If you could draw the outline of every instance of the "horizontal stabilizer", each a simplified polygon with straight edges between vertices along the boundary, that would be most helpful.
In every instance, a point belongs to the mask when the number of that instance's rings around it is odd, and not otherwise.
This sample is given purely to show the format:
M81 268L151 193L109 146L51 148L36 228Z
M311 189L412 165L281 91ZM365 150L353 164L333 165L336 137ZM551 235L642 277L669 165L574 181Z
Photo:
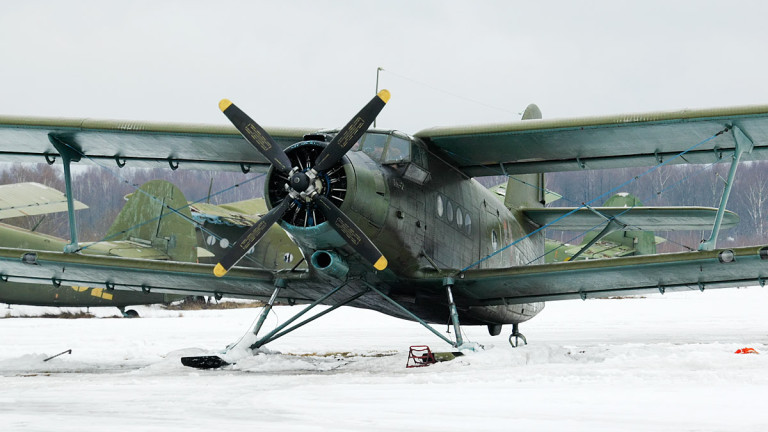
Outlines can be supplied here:
M548 224L547 229L552 229L569 231L590 230L605 224L610 218L614 218L619 224L626 225L625 230L677 231L682 230L707 230L712 228L718 209L707 207L642 207L626 208L618 207L566 208L535 208L523 209L523 214L540 227ZM739 221L738 214L726 210L723 217L722 228L729 228L735 226Z
M25 183L9 184L0 186L0 219L26 216L41 215L67 211L67 200L65 194L55 189L38 183L29 182ZM75 200L74 205L76 210L85 209L89 207L81 202Z

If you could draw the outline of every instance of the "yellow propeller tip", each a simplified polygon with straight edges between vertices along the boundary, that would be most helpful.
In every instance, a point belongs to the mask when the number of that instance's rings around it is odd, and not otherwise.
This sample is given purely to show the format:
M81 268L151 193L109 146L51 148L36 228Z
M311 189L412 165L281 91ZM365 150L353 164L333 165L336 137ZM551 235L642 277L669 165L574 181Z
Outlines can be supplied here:
M380 271L385 269L387 267L388 263L387 259L383 256L381 256L374 265L375 268Z
M232 103L230 100L225 98L226 99L222 99L219 103L219 107L222 112L226 110Z
M377 95L381 99L386 103L388 102L391 96L390 92L388 90L384 89L384 90L379 91Z
M219 262L215 267L213 273L214 271L215 276L220 277L224 276L227 272L227 271Z

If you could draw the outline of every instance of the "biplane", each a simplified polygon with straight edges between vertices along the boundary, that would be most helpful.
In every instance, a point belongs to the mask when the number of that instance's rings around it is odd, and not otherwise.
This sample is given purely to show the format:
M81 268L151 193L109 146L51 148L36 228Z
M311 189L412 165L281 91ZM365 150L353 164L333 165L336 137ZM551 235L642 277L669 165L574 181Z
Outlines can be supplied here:
M246 173L266 173L264 196L269 209L213 264L78 254L75 223L71 222L72 243L59 253L20 247L0 248L0 282L64 284L116 290L255 298L267 301L246 348L255 349L345 304L374 310L396 317L417 321L458 350L475 346L463 340L459 325L484 325L492 335L500 335L503 325L513 325L509 340L514 345L524 340L518 325L540 313L546 301L731 287L762 284L768 275L768 246L717 249L719 230L738 223L738 216L725 208L740 161L765 159L768 155L768 105L545 120L535 105L528 106L521 121L487 125L435 127L410 135L394 130L368 128L391 97L383 89L341 129L293 128L263 128L226 98L218 106L235 127L79 119L0 117L0 161L62 163L70 201L71 162L116 167L166 167L170 169L239 170ZM648 166L648 172L668 164L704 164L725 160L732 164L719 207L594 207L605 195L574 207L545 207L544 174L550 172ZM696 251L545 263L544 230L584 230L599 228L598 238L617 231L646 230L712 230ZM274 224L279 224L296 244L308 266L275 270L252 265L245 259ZM307 305L297 315L266 334L259 334L266 315L275 301ZM503 202L474 178L500 174L509 177ZM456 328L451 340L428 324L449 322ZM319 304L331 306L316 315L295 323Z

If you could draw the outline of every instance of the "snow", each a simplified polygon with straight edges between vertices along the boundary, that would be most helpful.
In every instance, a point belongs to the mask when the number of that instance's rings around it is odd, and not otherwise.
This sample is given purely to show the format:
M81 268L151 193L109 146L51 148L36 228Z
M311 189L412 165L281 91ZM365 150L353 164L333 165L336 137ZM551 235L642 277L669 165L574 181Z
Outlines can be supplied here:
M90 319L0 318L0 430L4 431L201 430L273 430L296 431L333 430L542 430L599 431L764 430L768 423L762 400L768 387L766 338L764 313L768 289L752 288L648 296L641 298L553 302L537 317L520 327L530 344L513 350L506 341L508 333L493 338L482 328L465 328L466 338L484 345L486 350L428 367L405 369L409 345L427 344L434 350L449 350L445 344L417 324L362 310L342 308L269 345L266 351L222 370L200 371L181 366L180 356L211 353L241 338L257 316L258 308L217 311L167 311L157 307L138 308L142 319ZM51 309L16 306L0 311L0 316L34 315ZM266 327L285 321L298 307L276 307ZM736 355L736 349L754 347L760 355ZM46 362L42 359L71 348L73 352ZM91 310L101 316L112 316L113 309Z

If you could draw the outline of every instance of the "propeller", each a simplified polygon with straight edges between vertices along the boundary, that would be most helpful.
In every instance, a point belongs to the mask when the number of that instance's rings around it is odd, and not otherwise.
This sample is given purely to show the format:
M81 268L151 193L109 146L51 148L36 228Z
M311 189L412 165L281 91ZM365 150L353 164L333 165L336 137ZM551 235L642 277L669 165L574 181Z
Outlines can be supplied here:
M322 183L314 180L332 170L362 136L389 100L391 94L386 90L382 90L345 125L315 159L312 167L292 167L290 159L265 130L229 100L223 99L218 106L248 142L252 144L272 165L274 169L285 175L287 179L285 186L287 194L280 204L268 212L241 237L214 268L214 274L219 277L224 275L261 239L271 226L282 218L288 211L296 206L314 204L323 214L328 222L351 247L378 270L384 270L388 263L385 257L359 227L324 194Z

